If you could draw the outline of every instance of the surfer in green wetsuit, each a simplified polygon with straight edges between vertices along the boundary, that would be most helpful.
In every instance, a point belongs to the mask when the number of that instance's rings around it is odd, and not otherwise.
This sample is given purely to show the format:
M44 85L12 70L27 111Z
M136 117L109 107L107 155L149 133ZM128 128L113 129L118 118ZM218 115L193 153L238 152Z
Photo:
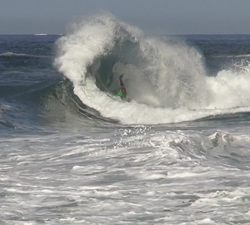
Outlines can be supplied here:
M124 84L122 79L124 75L123 73L122 75L120 75L119 79L121 88L119 88L116 92L117 95L121 97L122 100L129 101L129 99L127 97L127 92Z

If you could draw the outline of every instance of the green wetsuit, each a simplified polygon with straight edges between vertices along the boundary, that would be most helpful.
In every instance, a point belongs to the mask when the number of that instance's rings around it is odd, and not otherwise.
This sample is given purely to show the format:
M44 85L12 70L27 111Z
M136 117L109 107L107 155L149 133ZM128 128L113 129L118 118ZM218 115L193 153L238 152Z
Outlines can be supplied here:
M127 98L127 93L123 93L121 88L117 90L116 93L116 94L122 98L123 100L123 98Z

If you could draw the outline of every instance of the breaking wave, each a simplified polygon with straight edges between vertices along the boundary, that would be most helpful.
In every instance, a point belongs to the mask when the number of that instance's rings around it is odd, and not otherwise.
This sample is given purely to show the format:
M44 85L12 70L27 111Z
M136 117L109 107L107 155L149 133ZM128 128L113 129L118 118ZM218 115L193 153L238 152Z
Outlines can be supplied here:
M249 74L248 69L240 73L232 71L220 71L216 77L208 76L204 63L203 56L195 47L189 46L183 42L172 37L161 40L157 38L146 37L141 30L118 20L108 13L92 16L73 26L72 32L58 39L57 43L58 54L54 63L58 70L73 83L74 92L85 105L96 110L104 117L120 121L125 124L148 124L171 123L194 120L213 115L249 111L250 99L249 80ZM119 79L120 74L124 74L124 82L131 102L124 102L113 93L119 88Z

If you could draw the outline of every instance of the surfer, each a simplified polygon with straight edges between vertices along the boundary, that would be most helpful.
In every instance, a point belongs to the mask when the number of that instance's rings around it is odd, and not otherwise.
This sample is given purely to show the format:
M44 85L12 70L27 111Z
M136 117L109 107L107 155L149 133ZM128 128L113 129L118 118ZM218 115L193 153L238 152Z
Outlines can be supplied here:
M123 74L119 76L119 79L121 88L118 89L116 93L117 95L121 97L122 100L129 101L129 99L127 97L127 92L124 84L122 79L124 75L125 74Z

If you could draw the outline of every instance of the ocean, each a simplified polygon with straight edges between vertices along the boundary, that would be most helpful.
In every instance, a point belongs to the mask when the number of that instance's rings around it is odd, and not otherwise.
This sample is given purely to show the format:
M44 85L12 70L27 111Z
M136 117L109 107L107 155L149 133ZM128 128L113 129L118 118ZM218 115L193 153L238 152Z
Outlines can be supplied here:
M0 216L0 224L164 224L177 225L224 224L250 224L250 50L250 35L146 35L140 29L120 21L109 15L95 15L74 25L67 35L0 35ZM124 101L114 94L119 87L119 77L122 73L130 102Z

